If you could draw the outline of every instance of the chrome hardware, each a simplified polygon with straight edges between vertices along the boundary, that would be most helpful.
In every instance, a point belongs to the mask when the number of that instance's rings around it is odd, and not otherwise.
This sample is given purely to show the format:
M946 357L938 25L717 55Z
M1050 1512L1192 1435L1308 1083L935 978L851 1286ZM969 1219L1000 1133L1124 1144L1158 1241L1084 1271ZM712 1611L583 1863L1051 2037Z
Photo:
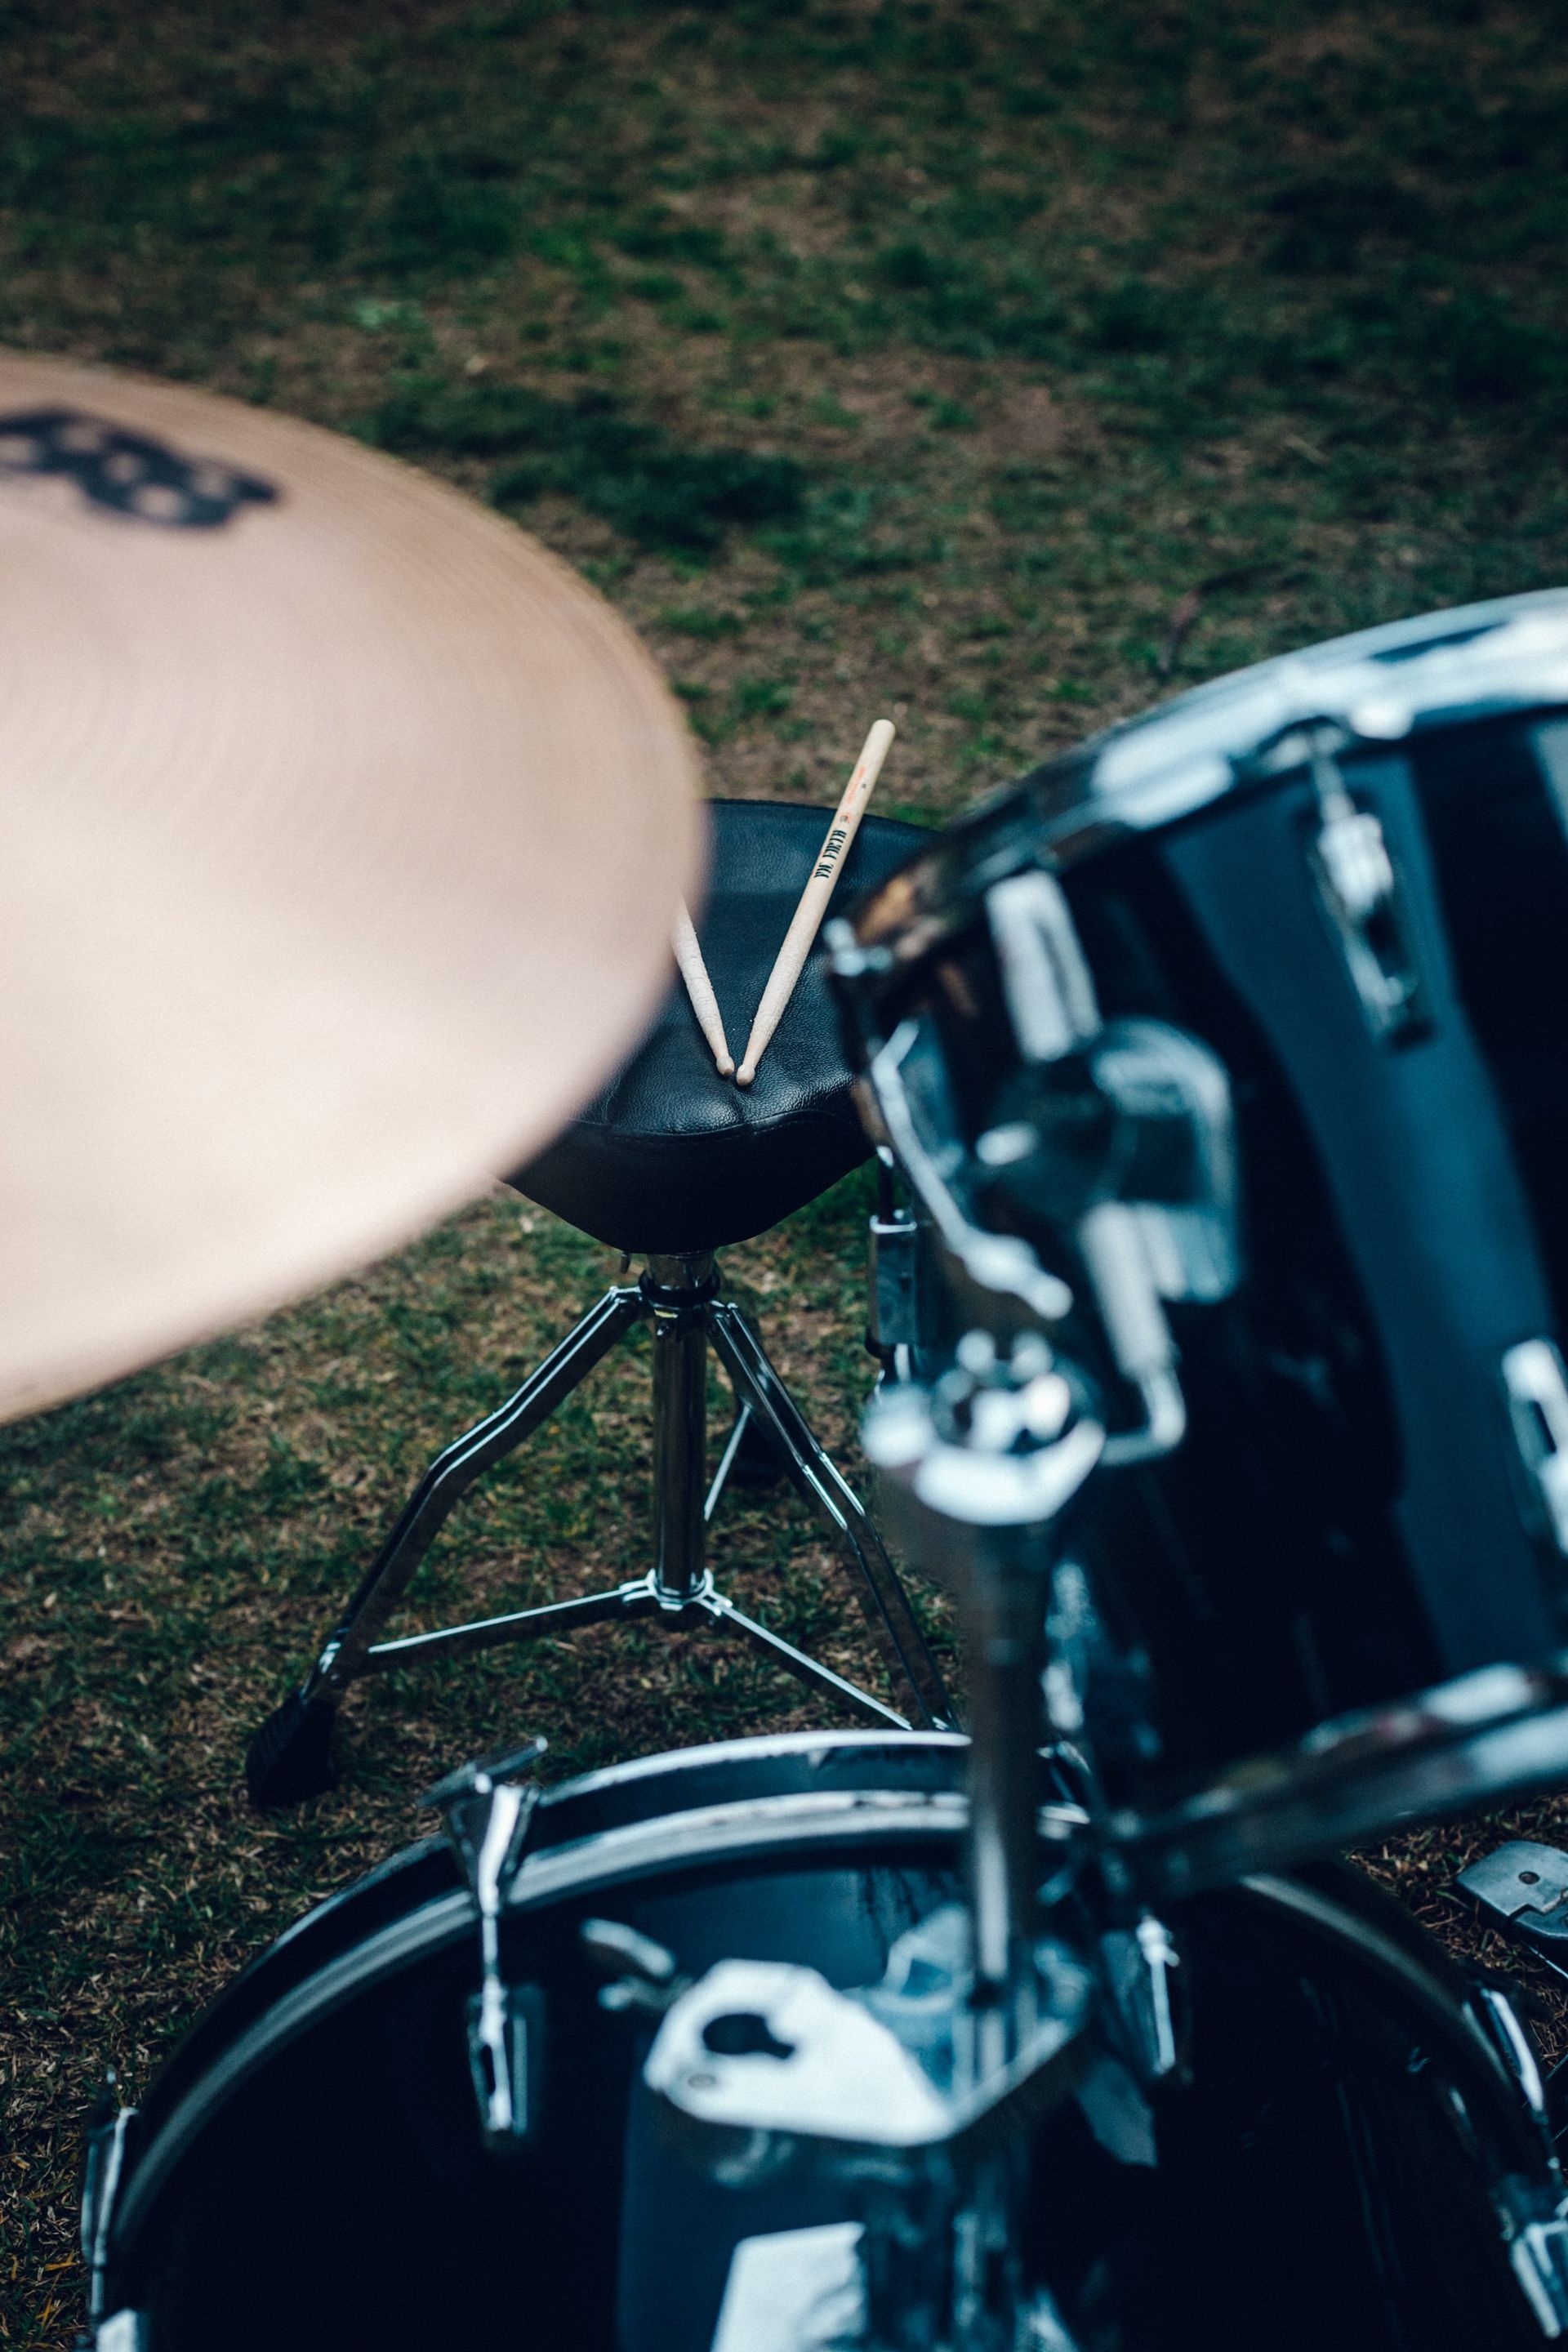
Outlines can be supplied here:
M1481 1668L1421 1692L1331 1718L1293 1743L1253 1753L1159 1811L1117 1811L1110 1820L1101 1867L1114 1866L1154 1901L1173 1900L1255 1874L1286 1869L1304 1858L1379 1836L1390 1822L1430 1819L1452 1808L1455 1788L1497 1790L1562 1784L1568 1776L1568 1659L1528 1667L1502 1664Z
M873 1214L868 1221L868 1307L867 1346L890 1378L906 1379L910 1375L912 1351L919 1340L918 1317L919 1226L910 1210L895 1206Z
M413 1491L312 1671L254 1735L247 1761L251 1797L263 1807L294 1803L331 1784L330 1746L336 1712L351 1685L368 1674L634 1616L653 1619L668 1630L700 1624L742 1638L774 1665L878 1725L944 1727L954 1712L908 1596L860 1499L819 1443L738 1303L719 1294L711 1252L650 1255L641 1280L612 1287L508 1399L437 1456ZM595 1591L394 1639L381 1637L452 1509L482 1475L530 1438L623 1338L645 1324L652 1327L653 1562L647 1570ZM763 1440L774 1463L818 1517L858 1586L860 1598L895 1679L898 1706L855 1684L742 1610L717 1586L707 1563L707 1529L737 1465L747 1432ZM737 1420L710 1483L707 1474L708 1351L719 1356L734 1392Z
M1046 1661L1041 1679L1046 1720L1057 1741L1076 1742L1087 1728L1090 1675L1105 1650L1104 1631L1087 1573L1080 1563L1068 1556L1058 1561L1051 1576L1045 1622Z
M95 2325L89 2340L93 2352L151 2352L151 2331L146 2315L130 2307L125 2307Z
M1042 830L1047 842L1103 826L1143 831L1194 814L1237 788L1237 744L1269 742L1332 720L1350 737L1383 743L1402 740L1427 719L1493 717L1550 710L1568 700L1568 594L1557 588L1388 624L1218 680L1109 732L1082 758L1072 793L1053 804Z
M1381 1043L1398 1044L1418 1034L1424 1025L1420 980L1396 870L1378 815L1355 804L1334 756L1350 740L1340 729L1327 723L1300 730L1301 742L1318 800L1320 825L1309 855L1321 901L1341 942L1349 975L1373 1036Z
M879 1393L868 1408L861 1436L868 1460L926 1513L964 1529L1037 1525L1054 1518L1074 1496L1102 1454L1105 1436L1099 1422L1082 1413L1072 1384L1038 1335L1020 1334L1004 1360L986 1333L971 1332L959 1344L958 1363L933 1390L911 1382ZM968 1574L973 1547L966 1537L952 1542L922 1519L917 1541L922 1563L951 1582Z
M1186 1432L1186 1408L1176 1371L1176 1351L1149 1257L1138 1211L1125 1203L1110 1201L1090 1211L1079 1226L1078 1239L1118 1372L1140 1395L1145 1417L1142 1427L1106 1439L1106 1467L1118 1467L1158 1458L1176 1449Z
M864 2343L867 2320L865 2284L860 2263L862 2224L846 2221L742 2239L734 2249L710 2352L838 2352Z
M1007 1326L1021 1307L1036 1323L1058 1324L1073 1307L1073 1291L1018 1234L991 1230L971 1197L974 1186L993 1178L1077 1243L1119 1371L1142 1398L1143 1425L1109 1440L1107 1466L1143 1461L1172 1451L1185 1433L1185 1413L1162 1299L1213 1300L1229 1294L1239 1277L1236 1171L1228 1081L1219 1059L1197 1040L1163 1023L1133 1019L1101 1024L1086 961L1060 885L1042 870L999 882L985 898L1013 1024L1029 1071L1015 1116L1004 1116L966 1151L941 1045L920 1020L905 1020L870 1058L867 1075L878 1129L899 1161L940 1244L960 1298L980 1320ZM1059 1104L1091 1104L1098 1096L1104 1115L1095 1134L1104 1147L1103 1169L1078 1133L1058 1148L1050 1112ZM1066 1094L1052 1093L1051 1066L1074 1056Z
M1104 1972L1120 2024L1123 2052L1140 2082L1152 2084L1181 2070L1184 2061L1183 2021L1176 1990L1181 1957L1169 1930L1153 1914L1145 1912L1132 1929L1114 1930L1100 1938Z
M1459 1874L1455 1883L1497 1922L1509 1922L1527 1912L1543 1919L1555 1914L1554 1930L1568 1942L1568 1852L1536 1842L1516 1841L1498 1848Z
M1497 2198L1502 2228L1515 2277L1532 2311L1543 2336L1554 2341L1568 2334L1568 2224L1561 2207L1540 2212L1531 2210L1532 2201L1524 2184L1510 2182Z
M1537 2053L1507 1993L1493 1985L1476 1985L1469 1995L1470 2011L1514 2080L1537 2122L1545 2125L1548 2116L1547 2098Z
M1095 1082L1147 1149L1152 1166L1136 1170L1120 1199L1133 1209L1156 1289L1166 1300L1213 1303L1231 1295L1240 1279L1238 1179L1229 1078L1215 1053L1189 1034L1160 1021L1129 1019L1108 1024L1090 1057Z
M959 1344L957 1363L931 1391L910 1383L878 1392L862 1425L866 1454L883 1475L888 1503L921 1570L943 1580L957 1597L971 1673L973 1734L967 1869L973 1937L971 1967L986 2002L982 2072L1001 2069L1026 2036L1032 2011L1037 1880L1036 1755L1039 1741L1047 1608L1055 1562L1054 1526L1101 1458L1105 1435L1076 1377L1064 1370L1039 1333L1021 1334L1004 1360L987 1332L971 1332Z
M89 2275L89 2318L94 2322L103 2318L104 2291L114 2207L124 2167L126 2138L136 2110L113 2105L117 2077L112 2067L107 2072L99 2108L89 2130L81 2198L79 2241L83 2262Z
M1021 1053L1031 1063L1052 1063L1093 1037L1101 1024L1091 977L1065 895L1054 877L1041 868L1003 880L987 892L984 904L1013 1029Z
M610 2013L662 2017L689 1987L690 1979L679 1974L675 1956L664 1947L626 1924L596 1918L583 1923L579 1938L591 1965L609 1979L598 1994L599 2006Z
M1010 1301L1029 1318L1056 1324L1071 1310L1074 1296L1067 1284L1043 1267L1028 1244L1016 1236L989 1231L972 1215L968 1201L963 1153L940 1048L917 1022L906 1020L871 1059L867 1075L886 1138L949 1260L959 1287L994 1301Z
M1016 2155L1033 2118L1074 2091L1094 2059L1095 1977L1041 1932L1038 1750L1047 1601L1054 1563L1053 1524L1099 1461L1104 1433L1086 1407L1080 1381L1059 1364L1037 1329L1016 1334L1005 1359L989 1330L971 1331L934 1391L905 1381L880 1388L867 1417L867 1448L903 1506L920 1566L947 1578L961 1603L973 1702L965 1906L937 1914L898 1940L881 1984L846 1994L808 1968L734 1959L721 1963L669 2007L650 2049L643 2077L689 2156L714 2179L744 2183L792 2164L849 2181L863 2198L868 2342L965 2352L1016 2352L1027 2343L1071 2352L1070 2339L1015 2260L1026 2186ZM1076 1816L1063 1841L1087 1838L1088 1818Z
M886 2156L972 2161L1071 2089L1089 2054L1085 2036L1093 1990L1089 1973L1053 1944L1037 1948L1037 2011L1011 2060L990 2071L977 2067L972 1981L965 1969L936 1973L936 1990L910 2000L910 1963L900 1947L913 1938L926 1970L941 1940L966 1950L963 1914L924 1923L893 1947L884 1986L840 1992L812 1969L775 1962L721 1961L676 2003L660 2027L644 2067L645 2081L676 2120L677 2134L713 2177L734 2185L764 2178L793 2160L843 2177L886 2176Z
M731 2186L763 2177L795 2153L797 2143L902 2149L932 2146L944 2137L948 2107L918 2063L860 2002L831 1987L816 1970L792 1964L731 1960L710 1969L664 2021L645 2066L645 2080L657 2097L702 2129L689 2144L704 2151L706 2169Z
M846 2184L864 2216L821 2246L802 2233L803 2273L786 2277L763 2240L733 2263L716 2343L738 2352L820 2352L850 2343L917 2352L1075 2352L1053 2303L1025 2279L1017 2254L1026 2170L1017 2158L1036 2118L1078 2089L1091 2063L1092 1978L1057 1946L1041 1942L1033 1953L1035 2000L1026 2032L1004 2064L984 2065L984 2007L976 2008L966 1915L951 1906L897 1941L880 1985L840 1993L811 1969L758 1962L721 1962L688 1992L661 2024L643 2072L673 2136L711 2179L743 2187L790 2167ZM840 2333L820 2324L831 2306Z
M1568 1554L1568 1385L1560 1351L1551 1340L1537 1339L1520 1343L1507 1351L1502 1360L1501 1373L1518 1446L1528 1474L1544 1507L1550 1529L1559 1550Z
M1539 1842L1514 1841L1494 1850L1457 1875L1455 1884L1493 1927L1526 1944L1561 1975L1568 1976L1568 1853Z
M480 1928L481 1989L468 2002L468 2036L469 2064L486 2144L497 2151L519 2148L530 2135L542 2014L536 1988L509 1986L500 1973L500 1923L521 1864L541 1790L503 1776L531 1769L547 1748L543 1738L534 1738L515 1752L461 1768L433 1788L421 1802L442 1812L445 1829L468 1882Z
M1240 1277L1237 1181L1228 1079L1218 1058L1198 1040L1160 1021L1127 1019L1106 1024L1066 1070L1028 1074L1011 1087L1005 1118L977 1139L976 1158L1009 1202L1073 1240L1085 1269L1117 1370L1142 1401L1142 1426L1110 1436L1104 1459L1110 1468L1172 1452L1185 1432L1185 1412L1163 1300L1213 1302L1231 1293Z

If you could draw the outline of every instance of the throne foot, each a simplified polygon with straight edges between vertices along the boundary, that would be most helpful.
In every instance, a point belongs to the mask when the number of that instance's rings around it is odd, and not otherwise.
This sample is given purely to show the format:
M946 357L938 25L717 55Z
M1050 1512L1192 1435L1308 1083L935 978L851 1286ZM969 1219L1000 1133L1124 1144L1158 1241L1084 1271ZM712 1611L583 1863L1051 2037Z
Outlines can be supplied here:
M251 1803L260 1810L277 1810L296 1805L335 1786L339 1776L331 1752L336 1706L321 1698L308 1700L296 1690L261 1724L249 1743L246 1761L247 1784Z

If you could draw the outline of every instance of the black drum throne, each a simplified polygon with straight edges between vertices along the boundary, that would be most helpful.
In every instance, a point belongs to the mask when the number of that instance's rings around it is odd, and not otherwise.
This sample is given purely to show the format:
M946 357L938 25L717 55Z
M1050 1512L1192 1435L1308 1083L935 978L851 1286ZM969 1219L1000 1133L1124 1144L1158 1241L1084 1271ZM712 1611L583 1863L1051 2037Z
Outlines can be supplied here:
M763 1233L814 1199L868 1156L818 950L812 958L748 1091L721 1079L679 982L633 1058L554 1145L509 1181L530 1198L647 1267L638 1279L614 1285L510 1398L437 1455L418 1484L310 1674L252 1738L246 1769L252 1801L268 1808L300 1801L333 1784L331 1740L337 1708L353 1681L428 1655L483 1647L611 1620L651 1615L670 1628L713 1624L742 1635L780 1666L877 1724L942 1727L952 1716L942 1681L895 1570L862 1504L817 1442L742 1310L721 1292L714 1252ZM621 1337L646 1321L652 1335L653 1543L647 1571L603 1591L396 1640L379 1638L447 1516L472 1483L538 1429ZM716 1585L705 1559L705 1531L730 1478L785 1475L826 1521L889 1659L904 1713L847 1681L740 1610ZM737 1058L777 949L822 842L826 813L780 803L713 803L713 858L700 943ZM841 867L837 902L881 881L927 837L918 827L868 818ZM711 1345L735 1391L735 1422L710 1485L706 1476L706 1371Z

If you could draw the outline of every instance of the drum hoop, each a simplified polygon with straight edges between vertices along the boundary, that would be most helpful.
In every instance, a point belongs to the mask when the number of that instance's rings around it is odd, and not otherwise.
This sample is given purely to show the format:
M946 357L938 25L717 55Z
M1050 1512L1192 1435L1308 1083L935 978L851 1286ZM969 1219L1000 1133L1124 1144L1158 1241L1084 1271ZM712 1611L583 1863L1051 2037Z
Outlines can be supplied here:
M967 1801L957 1792L857 1790L800 1793L718 1804L599 1832L526 1858L509 1906L509 1916L539 1910L588 1889L621 1885L671 1871L851 1846L956 1843L967 1822ZM425 1904L334 1958L253 2020L187 2091L142 2148L122 2189L111 2227L116 2242L124 2240L177 2162L197 2126L279 2050L331 2013L365 1985L472 1929L473 1911L468 1895L455 1891ZM1072 1807L1058 1807L1062 1829L1078 1826L1082 1818Z
M1512 2164L1523 2172L1540 2168L1542 2152L1540 2126L1521 2095L1520 2085L1470 2009L1450 1991L1440 1978L1371 1919L1308 1881L1258 1872L1238 1881L1236 1888L1358 1958L1391 1990L1415 2003L1431 2031L1444 2038L1452 2055L1456 2032L1465 2054L1480 2071L1496 2108L1489 2122L1512 2142Z
M1549 589L1430 614L1321 642L1207 682L1091 739L1064 763L1083 768L1084 801L1076 816L1093 811L1139 831L1194 814L1233 788L1239 763L1305 723L1331 719L1369 747L1394 743L1436 723L1468 723L1568 703L1568 589ZM1022 781L1047 784L1057 763L1049 762Z
M858 940L890 958L889 969L901 972L920 964L973 921L988 887L1024 863L1047 863L1065 871L1116 837L1161 832L1240 792L1270 786L1305 764L1306 753L1279 767L1255 768L1258 755L1313 722L1331 722L1361 750L1392 749L1429 728L1560 711L1568 704L1568 589L1549 589L1430 614L1322 642L1214 679L1105 730L991 793L859 902L853 922Z
M541 1805L547 1813L567 1807L580 1798L655 1779L677 1780L687 1772L712 1769L728 1763L745 1764L755 1760L820 1755L824 1759L846 1751L907 1751L912 1745L925 1750L964 1750L970 1743L963 1734L932 1731L894 1732L874 1729L836 1731L809 1730L738 1738L658 1753L593 1770L544 1790Z
M547 1838L558 1820L568 1819L582 1799L591 1801L651 1781L668 1787L672 1801L649 1820L683 1810L682 1783L730 1765L742 1768L803 1758L821 1769L847 1751L863 1758L885 1754L900 1761L914 1753L966 1751L967 1736L952 1732L817 1729L739 1738L660 1752L595 1769L547 1788L542 1792L536 1837ZM443 1836L436 1833L394 1853L337 1892L321 1900L283 1929L242 1971L228 1991L333 1915L340 1914L372 1888L449 1849ZM559 1851L603 1830L561 1839Z
M1159 1902L1230 1884L1249 1872L1286 1869L1319 1854L1483 1803L1507 1802L1568 1779L1568 1660L1561 1657L1550 1668L1489 1667L1390 1705L1332 1719L1299 1744L1252 1755L1184 1800L1146 1816L1130 1808L1113 1819L1110 1840L1148 1899Z

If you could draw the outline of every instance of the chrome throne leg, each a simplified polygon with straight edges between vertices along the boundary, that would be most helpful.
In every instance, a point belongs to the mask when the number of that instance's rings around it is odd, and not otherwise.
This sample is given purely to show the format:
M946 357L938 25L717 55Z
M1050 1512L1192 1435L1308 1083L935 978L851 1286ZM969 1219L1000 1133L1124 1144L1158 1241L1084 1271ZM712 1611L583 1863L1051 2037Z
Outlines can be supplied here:
M770 1437L791 1483L826 1522L842 1556L857 1574L862 1604L882 1646L913 1723L923 1727L951 1728L956 1714L900 1580L865 1507L818 1442L738 1305L715 1302L710 1318L715 1348L732 1381L738 1402Z
M742 1636L777 1665L876 1724L947 1726L953 1713L901 1585L862 1505L820 1446L737 1307L716 1301L712 1255L650 1258L641 1282L611 1289L509 1401L438 1455L417 1486L307 1678L256 1732L247 1757L251 1801L264 1808L297 1803L333 1784L331 1742L337 1708L352 1682L430 1654L483 1648L614 1619L653 1615L670 1627L711 1623ZM478 1477L529 1437L624 1335L642 1320L650 1323L653 1344L653 1564L647 1573L605 1591L392 1641L377 1639L452 1508ZM749 1424L765 1435L790 1480L824 1517L860 1581L863 1600L910 1713L906 1716L790 1643L716 1591L705 1557L705 1532ZM736 1390L737 1422L706 1499L706 1375L711 1340Z
M504 1404L446 1447L425 1472L303 1684L258 1727L247 1750L247 1780L251 1801L264 1809L297 1803L331 1787L336 1777L330 1752L337 1707L351 1683L370 1668L376 1636L396 1606L451 1510L481 1474L511 1452L548 1418L646 1309L638 1285L612 1287Z

